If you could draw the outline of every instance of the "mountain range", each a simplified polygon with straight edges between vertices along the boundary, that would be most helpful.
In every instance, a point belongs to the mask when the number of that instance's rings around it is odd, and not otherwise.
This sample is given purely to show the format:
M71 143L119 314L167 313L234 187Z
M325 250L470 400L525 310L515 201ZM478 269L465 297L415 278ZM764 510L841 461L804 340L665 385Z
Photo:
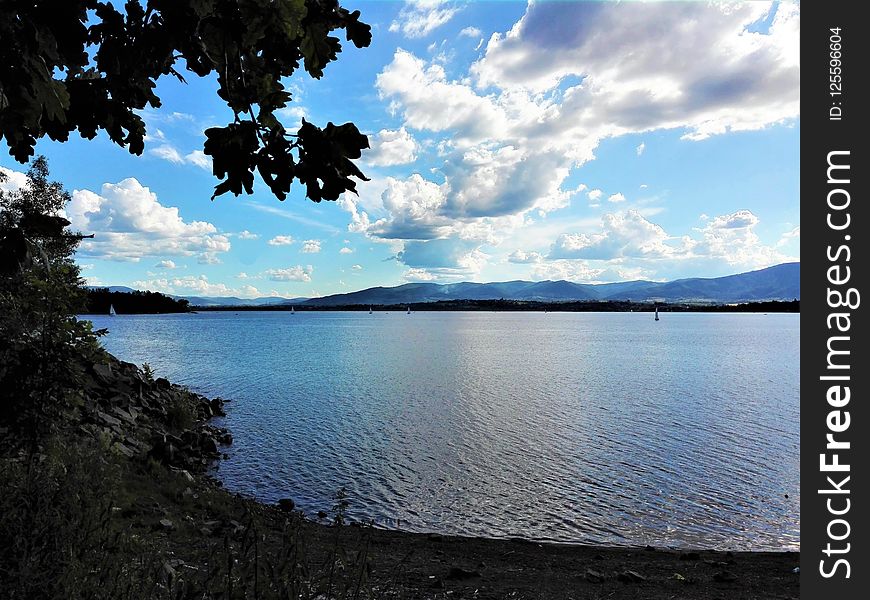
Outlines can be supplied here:
M315 298L297 298L265 297L250 299L231 297L178 296L171 297L187 299L192 306L271 306L288 304L318 306L414 304L444 300L485 300L496 299L551 302L588 300L595 301L620 300L699 303L728 303L773 300L787 300L800 299L800 263L786 263L755 271L715 278L691 278L662 282L640 280L605 284L583 284L561 280L478 283L469 282L442 284L425 282L404 284L392 287L374 287L350 293L338 294ZM110 286L109 291L135 291L129 287Z
M442 300L475 300L496 299L551 302L592 300L597 301L616 300L711 303L727 303L768 300L791 300L800 298L800 263L786 263L760 270L717 278L690 278L668 282L636 281L600 284L581 284L563 280L551 281L514 281L490 283L477 283L467 282L446 284L426 283L410 283L393 287L375 287L355 292L308 299L298 304L317 306L404 304L432 302Z

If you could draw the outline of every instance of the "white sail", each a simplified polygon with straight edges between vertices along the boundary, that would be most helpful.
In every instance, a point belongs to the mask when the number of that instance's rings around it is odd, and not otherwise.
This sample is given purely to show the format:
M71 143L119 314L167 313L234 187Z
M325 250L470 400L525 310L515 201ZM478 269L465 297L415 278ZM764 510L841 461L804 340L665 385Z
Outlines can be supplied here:
M659 313L658 308L656 305L655 312L655 321L659 321Z
M112 316L116 316L117 313L116 312L113 305L111 304L110 303L109 315Z
M291 305L291 314L295 314L295 307L292 307Z

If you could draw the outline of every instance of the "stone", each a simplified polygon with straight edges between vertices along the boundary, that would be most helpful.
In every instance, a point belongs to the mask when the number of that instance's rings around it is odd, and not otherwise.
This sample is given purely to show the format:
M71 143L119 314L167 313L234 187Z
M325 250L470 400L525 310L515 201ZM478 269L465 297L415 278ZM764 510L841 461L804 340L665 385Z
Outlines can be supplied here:
M121 421L115 417L101 411L97 410L95 413L96 417L105 424L111 426L121 426Z
M587 569L585 576L586 580L592 583L600 583L604 581L604 575L598 571L591 569Z
M280 510L287 512L293 511L295 507L295 503L292 499L288 498L279 499L277 504Z
M700 560L700 554L697 552L685 552L679 555L679 560Z
M213 398L209 404L210 408L213 415L222 417L227 415L223 409L223 401L218 398Z
M170 520L166 518L164 518L159 520L159 524L162 529L169 530L174 529L174 523Z
M627 570L619 573L617 576L617 580L624 582L638 583L646 580L646 577L632 570Z

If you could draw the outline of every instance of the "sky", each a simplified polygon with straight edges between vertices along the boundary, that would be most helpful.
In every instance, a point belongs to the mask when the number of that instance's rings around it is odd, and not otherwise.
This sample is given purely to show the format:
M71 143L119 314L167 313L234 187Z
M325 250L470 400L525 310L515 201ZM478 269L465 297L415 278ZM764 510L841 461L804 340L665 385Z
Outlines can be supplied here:
M406 283L564 279L583 283L721 276L799 260L799 5L785 2L462 2L441 0L366 2L347 0L341 4L372 25L372 46L360 50L347 43L319 81L300 71L286 81L295 99L279 116L290 131L304 118L316 124L354 122L372 143L358 164L370 180L335 202L311 203L299 184L282 203L258 179L253 195L210 197L217 182L202 148L205 128L231 122L232 114L215 94L216 82L187 73L187 84L161 78L157 90L164 106L141 112L149 130L144 154L135 157L102 136L90 141L73 137L64 144L41 139L35 152L47 156L52 175L73 194L65 213L76 229L96 236L81 245L76 260L91 285L121 285L181 295L310 297ZM4 152L0 159L8 190L21 184L25 168Z

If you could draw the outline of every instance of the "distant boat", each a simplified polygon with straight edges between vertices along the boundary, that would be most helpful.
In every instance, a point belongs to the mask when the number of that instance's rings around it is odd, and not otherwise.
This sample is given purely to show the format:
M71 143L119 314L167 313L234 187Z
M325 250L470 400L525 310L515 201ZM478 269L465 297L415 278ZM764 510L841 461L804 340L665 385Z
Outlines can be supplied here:
M113 304L110 304L109 315L112 316L116 316L117 314L114 308Z
M659 315L658 308L656 305L655 310L655 321L659 321L660 320Z
M407 308L407 314L409 315L411 314L411 310L409 305Z
M370 305L369 310L369 314L372 314L372 308Z
M295 307L291 306L291 315L295 315Z

